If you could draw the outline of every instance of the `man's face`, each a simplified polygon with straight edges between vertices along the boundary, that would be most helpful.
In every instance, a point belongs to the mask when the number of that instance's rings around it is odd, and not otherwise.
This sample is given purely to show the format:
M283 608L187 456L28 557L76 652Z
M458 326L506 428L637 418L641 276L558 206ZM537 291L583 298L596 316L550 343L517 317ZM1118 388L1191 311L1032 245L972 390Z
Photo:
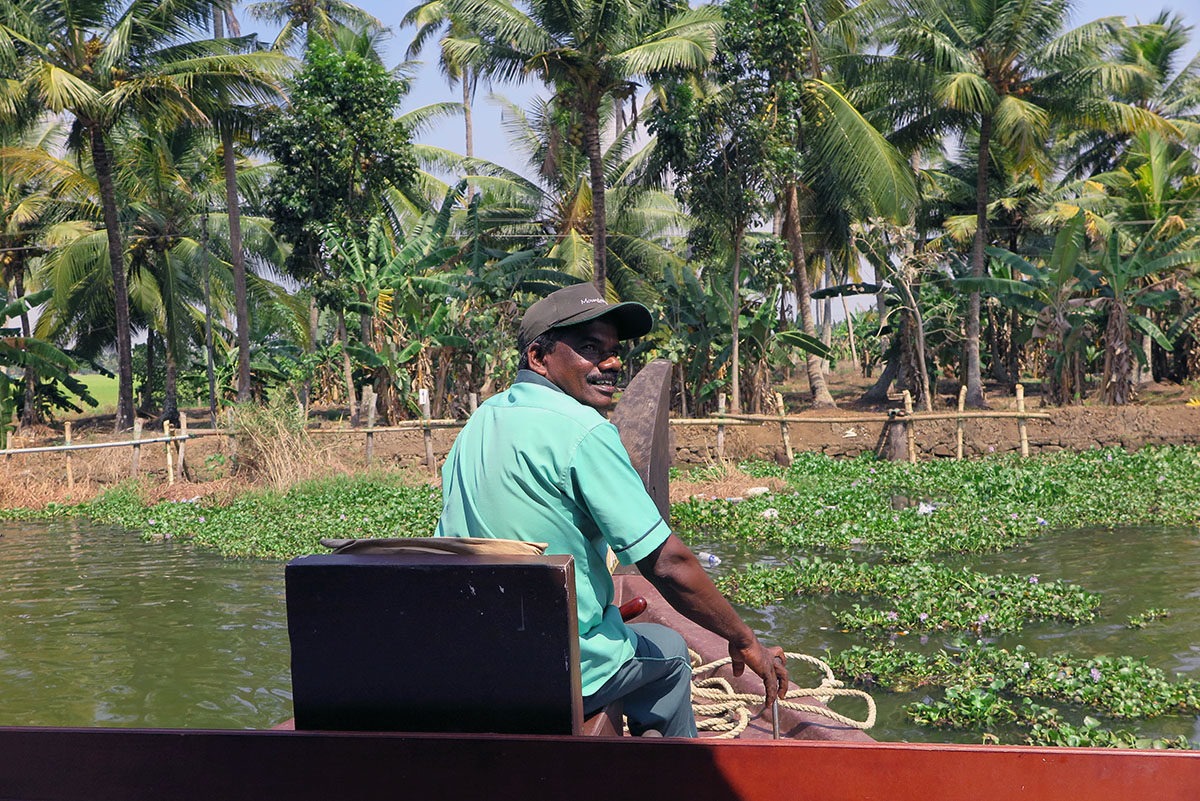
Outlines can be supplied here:
M566 329L563 337L549 354L536 349L529 352L529 365L531 369L549 380L560 389L581 403L603 412L613 407L617 379L621 366L616 328L613 324L602 319Z

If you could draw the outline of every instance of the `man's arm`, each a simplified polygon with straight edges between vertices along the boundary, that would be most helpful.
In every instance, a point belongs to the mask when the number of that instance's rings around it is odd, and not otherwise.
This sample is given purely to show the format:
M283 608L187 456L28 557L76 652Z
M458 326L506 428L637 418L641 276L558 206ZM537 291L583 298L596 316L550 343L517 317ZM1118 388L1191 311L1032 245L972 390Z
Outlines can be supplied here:
M673 532L662 545L636 563L640 572L657 589L673 608L689 619L728 641L734 675L741 675L747 666L764 680L767 706L772 706L781 690L787 690L788 678L783 650L778 647L765 647L717 589L692 552Z

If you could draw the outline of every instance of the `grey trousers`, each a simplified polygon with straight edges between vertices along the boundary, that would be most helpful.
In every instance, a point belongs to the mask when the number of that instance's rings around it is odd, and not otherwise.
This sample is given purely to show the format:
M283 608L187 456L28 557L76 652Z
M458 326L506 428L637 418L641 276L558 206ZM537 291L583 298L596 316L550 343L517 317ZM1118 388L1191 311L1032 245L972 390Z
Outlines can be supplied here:
M691 669L686 644L681 636L670 628L655 623L640 623L627 626L636 635L635 654L594 694L583 699L585 713L589 714L618 699L622 701L631 734L639 736L651 728L668 737L697 737L697 731L691 704Z

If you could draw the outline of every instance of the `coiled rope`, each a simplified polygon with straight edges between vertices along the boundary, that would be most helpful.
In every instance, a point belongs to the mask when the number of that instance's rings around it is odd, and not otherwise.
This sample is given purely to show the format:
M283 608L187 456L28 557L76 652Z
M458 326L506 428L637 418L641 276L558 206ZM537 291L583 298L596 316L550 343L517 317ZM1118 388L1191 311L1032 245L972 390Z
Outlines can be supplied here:
M712 738L736 738L748 727L751 719L750 707L761 708L765 703L765 695L736 692L727 679L706 675L733 661L728 657L701 665L699 655L689 649L693 669L692 700L698 731L719 733ZM793 688L779 698L779 708L822 716L849 727L863 730L870 729L876 722L876 707L873 698L864 691L845 687L843 683L835 678L830 667L820 659L808 655L788 652L786 658L818 666L824 674L819 686L811 688ZM824 701L843 696L860 697L866 701L868 713L865 720L859 722L825 707L784 699L808 697Z

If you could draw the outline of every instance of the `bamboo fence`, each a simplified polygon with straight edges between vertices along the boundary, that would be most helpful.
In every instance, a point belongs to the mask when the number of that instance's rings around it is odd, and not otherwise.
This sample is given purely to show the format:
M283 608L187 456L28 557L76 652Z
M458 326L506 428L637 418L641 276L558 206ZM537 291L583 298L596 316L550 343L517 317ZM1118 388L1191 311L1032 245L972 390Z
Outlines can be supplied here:
M986 419L1017 419L1020 455L1029 456L1027 420L1050 420L1049 413L1026 411L1023 386L1016 387L1016 410L991 410L969 411L965 410L965 388L960 392L957 411L915 413L909 392L903 394L903 409L894 409L884 413L849 416L790 416L783 413L783 398L777 394L776 402L781 414L735 414L727 412L725 395L718 396L718 412L709 418L676 418L669 421L672 426L715 426L717 459L724 459L726 429L732 426L756 426L771 422L778 425L786 462L790 464L794 458L790 427L797 425L817 425L879 423L883 425L883 440L892 435L891 459L906 458L913 463L917 462L915 424L927 421L955 420L956 424L957 459L964 458L964 421ZM46 453L60 453L65 455L65 477L69 488L75 486L72 454L85 449L130 448L130 476L140 476L142 447L161 445L165 447L168 484L174 484L177 475L182 476L186 468L186 444L192 438L217 436L229 438L231 449L236 449L236 434L233 429L189 429L186 415L180 415L180 425L177 429L164 421L161 436L143 437L143 420L136 420L131 438L112 442L74 443L71 422L65 423L64 444L2 449L0 454L7 463L12 457ZM434 472L438 468L432 437L433 430L461 428L467 421L453 418L430 418L429 398L423 394L420 402L422 418L376 427L374 398L369 398L367 426L357 428L308 428L306 434L318 436L364 436L364 460L369 466L374 458L375 438L380 435L401 432L422 431L425 467ZM477 398L473 393L469 401L471 413L477 408Z

